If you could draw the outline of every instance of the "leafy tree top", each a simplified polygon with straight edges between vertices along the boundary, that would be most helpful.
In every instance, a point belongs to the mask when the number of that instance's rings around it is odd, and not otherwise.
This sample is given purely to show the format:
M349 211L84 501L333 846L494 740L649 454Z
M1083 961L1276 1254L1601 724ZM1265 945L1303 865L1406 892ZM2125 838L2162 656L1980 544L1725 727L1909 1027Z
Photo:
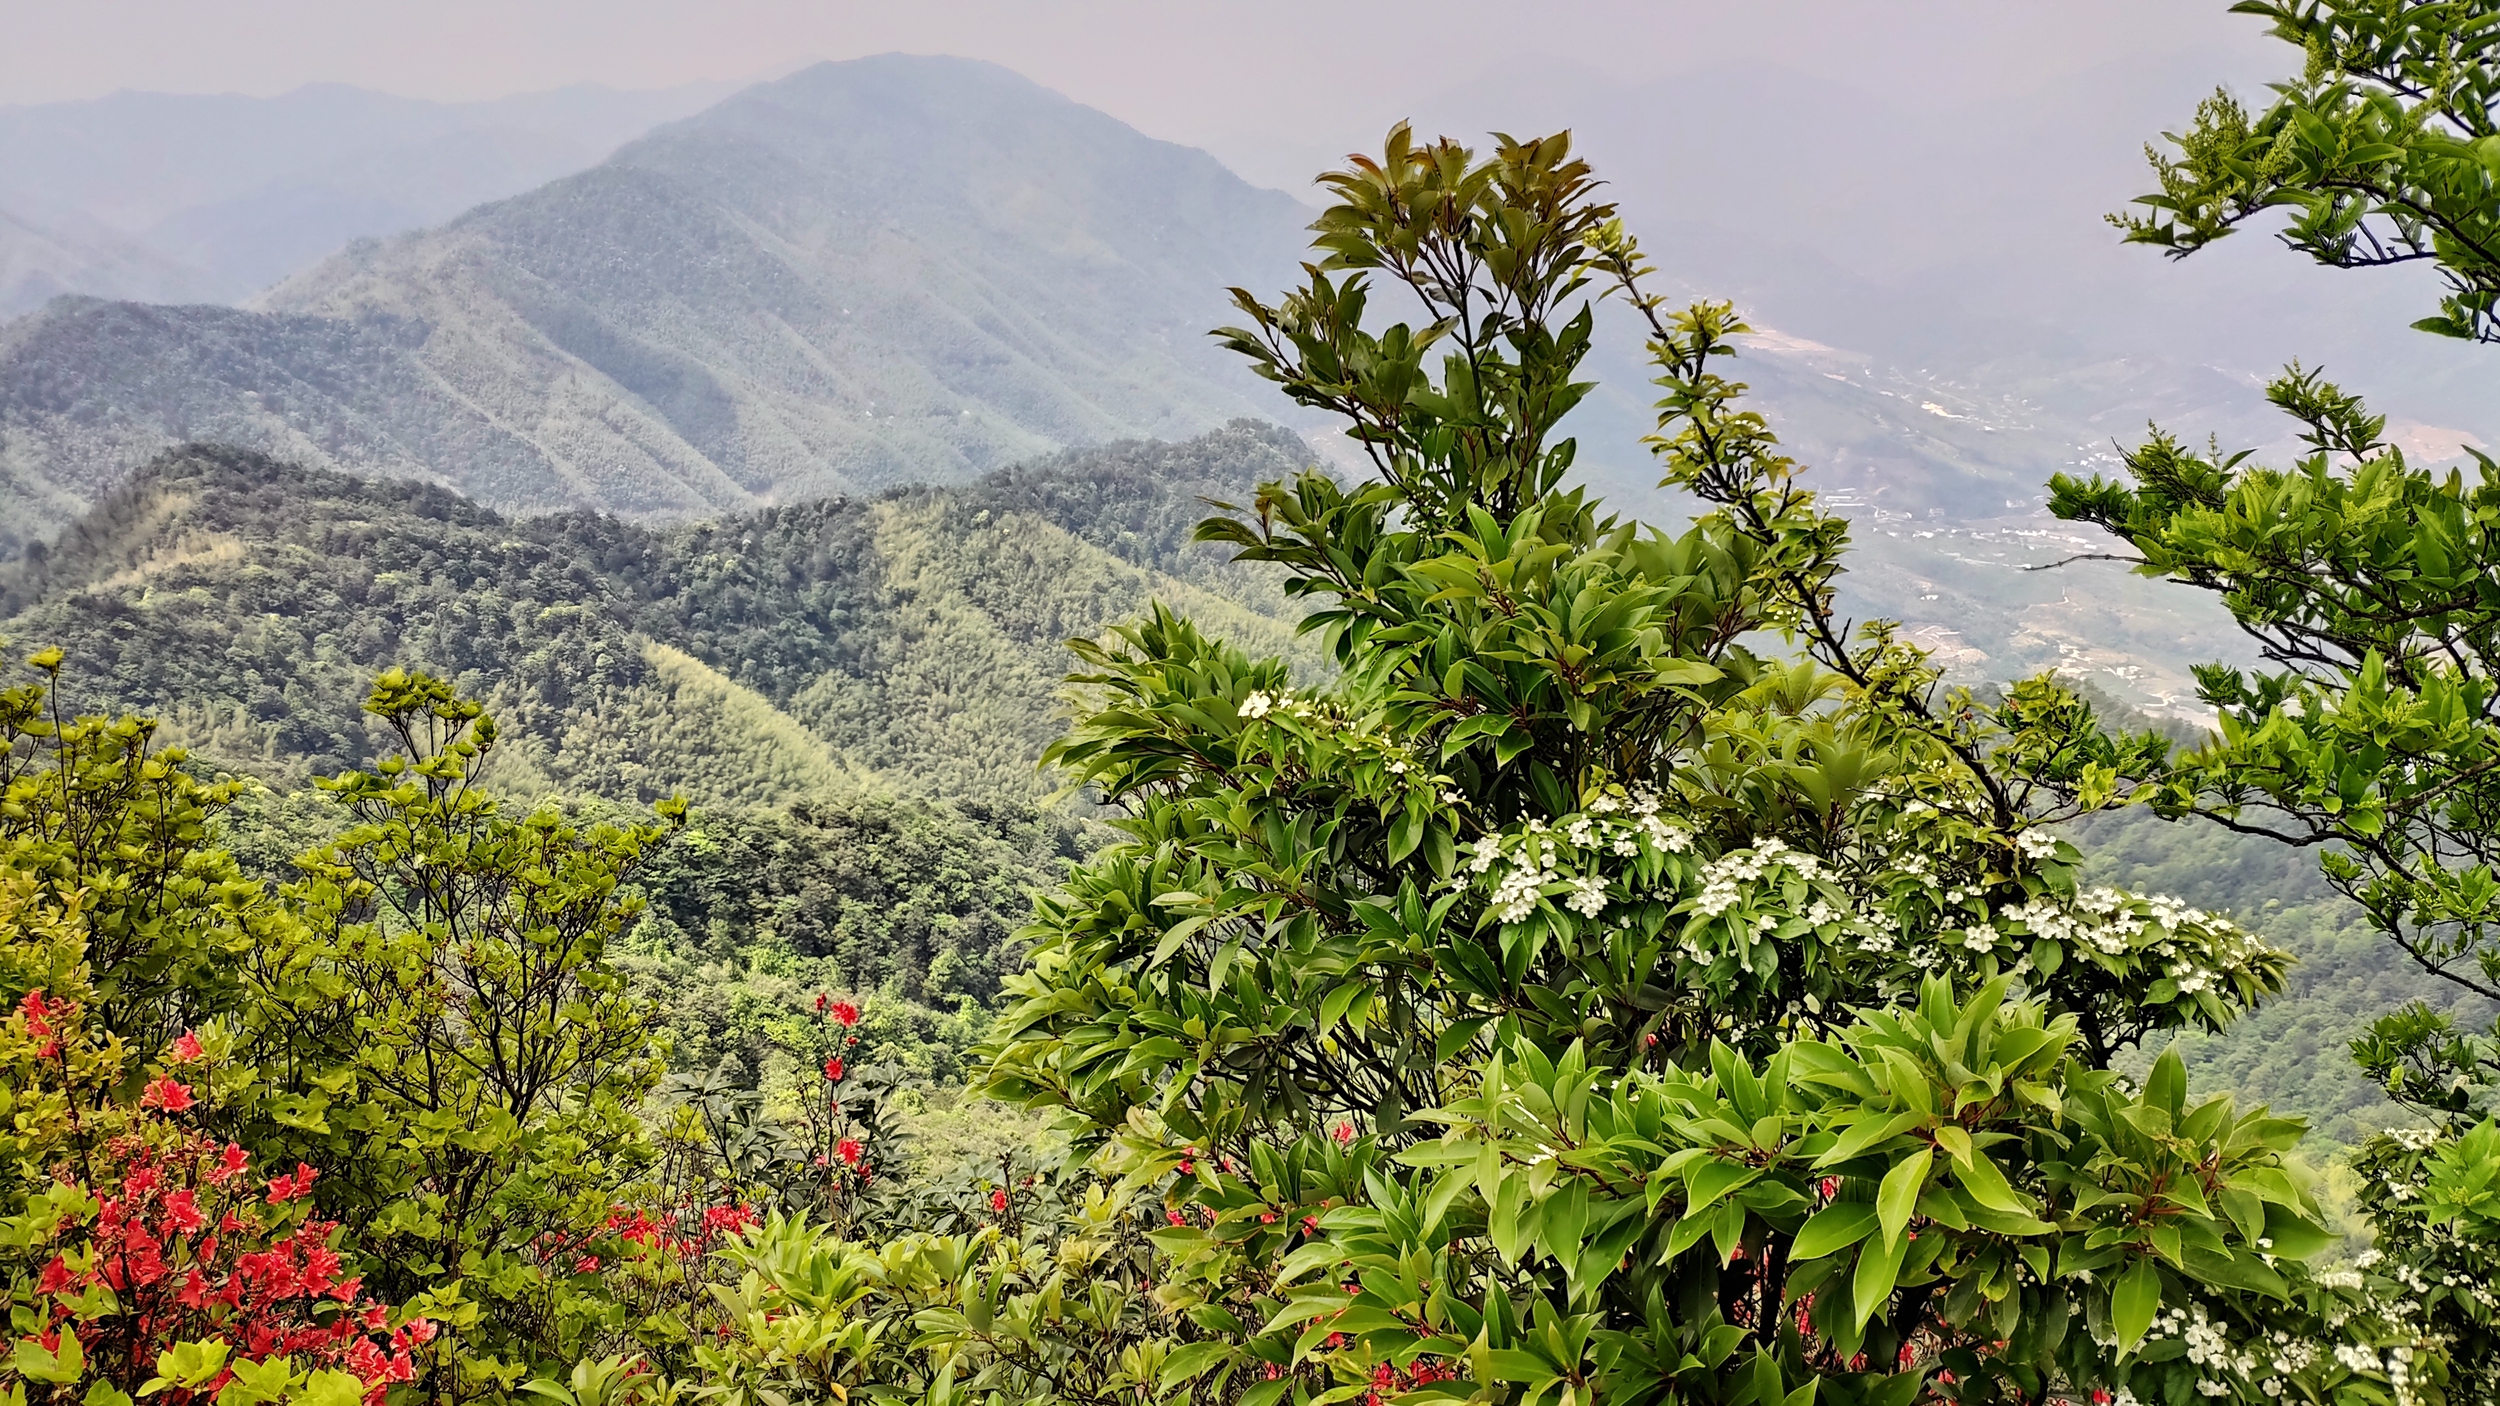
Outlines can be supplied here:
M2437 312L2413 325L2446 336L2500 342L2500 73L2500 10L2483 0L2242 0L2233 10L2269 19L2273 35L2302 49L2305 62L2300 76L2273 85L2274 101L2255 114L2225 90L2202 102L2188 131L2168 136L2171 152L2147 148L2162 189L2136 201L2146 212L2111 216L2130 241L2156 245L2184 258L2272 210L2289 215L2279 235L2288 246L2334 268L2360 268L2429 260L2438 266L2448 289Z

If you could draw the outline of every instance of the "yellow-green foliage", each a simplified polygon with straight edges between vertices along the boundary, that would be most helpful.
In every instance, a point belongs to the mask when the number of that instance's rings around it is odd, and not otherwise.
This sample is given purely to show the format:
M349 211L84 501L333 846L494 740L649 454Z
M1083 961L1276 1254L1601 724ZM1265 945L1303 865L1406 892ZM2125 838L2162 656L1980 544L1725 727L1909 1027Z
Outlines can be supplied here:
M793 700L790 708L822 734L850 746L865 764L915 790L940 794L991 791L1039 793L1058 783L1035 771L1035 758L1064 723L1060 708L1035 704L1053 697L1073 661L1062 642L1101 634L1157 598L1207 620L1229 638L1265 654L1295 654L1312 670L1321 664L1316 649L1296 649L1292 626L1275 614L1263 615L1203 588L1140 569L1033 513L1002 513L959 531L943 500L894 500L876 506L875 546L885 564L891 645L869 670L826 674Z

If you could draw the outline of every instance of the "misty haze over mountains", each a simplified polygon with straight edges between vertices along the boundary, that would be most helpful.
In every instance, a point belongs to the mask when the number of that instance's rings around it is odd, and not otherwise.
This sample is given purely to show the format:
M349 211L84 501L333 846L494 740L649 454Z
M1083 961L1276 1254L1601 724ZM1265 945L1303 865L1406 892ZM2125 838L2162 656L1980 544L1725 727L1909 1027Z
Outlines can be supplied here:
M0 317L26 311L63 292L165 301L237 302L356 238L399 234L577 171L658 124L708 106L736 85L707 82L647 93L581 86L487 102L442 104L324 83L273 98L124 92L91 101L0 108Z
M417 235L359 244L269 292L254 311L65 300L0 331L0 488L16 522L58 521L167 443L198 438L262 449L318 467L434 478L502 510L545 511L578 506L678 517L908 480L951 481L1062 446L1141 436L1179 438L1269 407L1250 374L1206 339L1233 280L1272 284L1292 268L1308 212L1284 195L1247 186L1202 153L1154 141L990 64L896 57L813 67L654 132L602 164Z
M589 507L673 519L904 481L954 482L1034 453L1131 436L1185 437L1242 415L1291 420L1291 411L1206 340L1232 283L1272 292L1300 254L1310 208L986 63L892 56L819 66L736 94L578 90L454 106L323 87L266 100L138 95L0 112L0 289L68 288L131 301L61 300L0 326L0 549L50 534L132 467L178 440L220 440L330 469L432 478L504 511ZM2079 73L2022 94L1938 109L1754 64L1634 83L1560 67L1509 74L1492 113L1480 86L1454 90L1415 109L1420 131L1574 129L1674 287L1737 299L1767 328L1741 367L1776 426L1872 545L1851 580L1870 610L1901 616L1930 643L1986 674L2083 659L2151 702L2179 690L2127 660L2210 656L2228 637L2119 581L2010 574L2011 563L2072 547L2067 530L2035 519L2044 479L2062 469L2108 469L2146 423L2282 450L2285 430L2257 392L2270 369L2297 355L2376 397L2408 451L2438 460L2500 435L2469 352L2408 330L2428 283L2405 272L2332 276L2243 237L2178 267L2119 243L2101 219L2145 185L2139 139L2185 116L2215 71L2193 54L2153 67ZM1650 397L1633 329L1609 316L1591 370L1603 387L1575 418L1585 474L1627 512L1672 521L1640 444Z

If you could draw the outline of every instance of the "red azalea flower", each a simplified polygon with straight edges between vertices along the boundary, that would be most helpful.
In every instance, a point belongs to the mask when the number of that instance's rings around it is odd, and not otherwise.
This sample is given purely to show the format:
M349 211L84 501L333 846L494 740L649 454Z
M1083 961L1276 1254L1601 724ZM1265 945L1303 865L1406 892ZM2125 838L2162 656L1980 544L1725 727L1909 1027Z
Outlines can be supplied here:
M195 1031L186 1031L173 1042L168 1051L177 1063L189 1063L202 1058L203 1050Z
M1355 1130L1350 1121L1340 1121L1333 1130L1333 1137L1341 1145L1349 1146L1355 1138Z
M600 1262L598 1257L594 1255L584 1255L574 1263L574 1273L595 1273L599 1268Z
M166 1199L164 1210L167 1225L174 1233L185 1235L195 1232L205 1224L204 1218L196 1207L195 1192L187 1187L169 1195Z
M160 1109L167 1112L182 1112L192 1107L195 1101L191 1091L184 1085L169 1076L150 1083L142 1094L140 1105L143 1109Z

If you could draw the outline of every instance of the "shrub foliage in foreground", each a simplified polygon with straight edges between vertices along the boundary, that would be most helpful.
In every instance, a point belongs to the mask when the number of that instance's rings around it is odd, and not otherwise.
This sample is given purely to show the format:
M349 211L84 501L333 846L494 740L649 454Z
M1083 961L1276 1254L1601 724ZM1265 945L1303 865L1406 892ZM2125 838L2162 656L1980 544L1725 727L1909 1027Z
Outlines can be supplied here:
M1225 336L1295 400L1341 413L1378 475L1351 489L1311 473L1203 530L1289 571L1344 668L1338 684L1305 689L1165 615L1085 647L1084 713L1054 755L1128 810L1128 835L1042 903L1032 966L993 1050L992 1089L1064 1116L1132 1177L1174 1176L1161 1300L1212 1335L1176 1354L1171 1379L1224 1383L1251 1404L1373 1393L1411 1399L1906 1403L1919 1399L2416 1399L2446 1386L2441 1349L2384 1281L2320 1278L2303 1264L2328 1238L2280 1159L2298 1126L2186 1095L2175 1058L2133 1088L2108 1063L2150 1033L2223 1021L2281 985L2281 956L2210 914L2075 884L2075 854L2046 827L2113 801L2118 775L2159 742L2102 736L2081 702L2045 678L1992 703L1943 689L1922 656L1879 624L1853 632L1834 613L1847 526L1822 512L1720 366L1741 326L1718 305L1671 313L1643 291L1644 263L1562 138L1503 143L1489 158L1399 132L1381 159L1337 174L1309 282ZM1668 477L1710 509L1677 538L1616 522L1562 482L1574 450L1553 425L1579 396L1590 292L1623 297L1649 321L1664 400L1656 448ZM1363 314L1376 291L1423 316L1374 331Z

